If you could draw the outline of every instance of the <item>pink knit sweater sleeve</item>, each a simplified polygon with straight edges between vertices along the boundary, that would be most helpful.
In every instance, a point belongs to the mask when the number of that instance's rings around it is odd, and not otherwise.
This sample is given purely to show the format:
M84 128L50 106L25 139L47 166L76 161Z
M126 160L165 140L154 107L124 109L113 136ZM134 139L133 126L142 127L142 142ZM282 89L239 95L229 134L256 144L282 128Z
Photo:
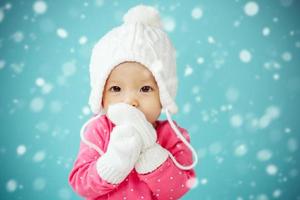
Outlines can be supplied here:
M107 199L107 194L116 189L118 185L115 185L108 183L99 176L96 169L96 162L100 156L98 152L91 148L81 141L80 146L79 152L73 168L69 176L69 182L75 192L84 197L88 199L93 199L98 198L96 200ZM110 131L110 127L107 126L106 119L103 117L91 123L87 128L85 132L85 138L96 145L104 151L106 147L106 141Z
M191 187L190 183L192 183L195 176L195 170L182 170L177 167L169 157L159 168L152 172L144 175L139 175L140 179L146 183L151 190L153 194L158 200L173 199L178 199L184 195ZM193 163L192 157L192 153L187 147L175 134L169 124L170 123L166 123L157 131L158 137L158 141L160 145L169 151L176 159L181 165L189 165ZM177 126L185 138L190 142L190 138L186 130Z

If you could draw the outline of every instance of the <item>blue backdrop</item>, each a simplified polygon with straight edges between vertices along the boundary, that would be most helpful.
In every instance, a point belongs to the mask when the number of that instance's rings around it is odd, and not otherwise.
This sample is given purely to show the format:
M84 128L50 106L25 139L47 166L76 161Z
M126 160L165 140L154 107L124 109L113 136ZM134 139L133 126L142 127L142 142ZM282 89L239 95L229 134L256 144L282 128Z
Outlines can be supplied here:
M160 10L164 26L177 50L177 57L179 84L177 99L180 111L174 118L183 127L190 131L192 143L199 155L200 161L196 168L197 176L197 184L183 199L232 199L237 200L300 199L299 184L299 151L300 51L300 0L278 0L256 1L237 0L167 1L121 1L87 0L59 1L1 0L0 5L0 124L1 131L0 148L0 199L81 199L72 190L68 184L68 176L78 151L80 126L92 115L87 105L89 93L89 76L88 68L91 49L97 40L112 28L121 24L123 14L131 7L140 3L144 3L155 6Z

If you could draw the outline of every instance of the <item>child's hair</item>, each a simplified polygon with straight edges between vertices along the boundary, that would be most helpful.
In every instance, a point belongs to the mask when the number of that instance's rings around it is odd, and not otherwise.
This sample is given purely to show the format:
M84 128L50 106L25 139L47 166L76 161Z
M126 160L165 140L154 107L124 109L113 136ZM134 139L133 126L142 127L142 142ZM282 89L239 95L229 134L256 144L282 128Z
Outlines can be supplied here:
M85 139L84 134L85 127L92 121L104 114L102 104L102 95L106 80L114 67L124 62L137 62L143 65L152 72L159 88L160 101L162 105L162 109L165 113L170 124L175 133L191 150L195 159L193 164L189 166L183 166L177 162L172 154L169 155L173 161L179 168L187 170L191 169L197 164L197 156L195 151L182 135L172 120L170 112L174 114L178 111L175 99L177 88L176 63L176 51L166 33L163 31L159 13L154 7L142 5L139 5L130 9L123 17L124 22L122 25L111 30L98 41L93 49L91 58L90 69L90 80L91 90L89 102L90 107L95 116L86 122L81 129L81 137L82 141L102 155L104 152L92 143Z

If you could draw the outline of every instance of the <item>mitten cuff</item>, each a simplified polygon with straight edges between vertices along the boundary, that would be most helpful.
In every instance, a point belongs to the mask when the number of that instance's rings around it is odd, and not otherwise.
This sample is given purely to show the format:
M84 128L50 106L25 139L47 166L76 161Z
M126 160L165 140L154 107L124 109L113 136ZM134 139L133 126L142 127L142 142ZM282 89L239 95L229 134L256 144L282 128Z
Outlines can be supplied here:
M114 184L118 184L124 180L127 176L130 171L128 170L123 170L119 167L117 167L118 165L116 162L116 161L105 155L104 155L98 159L96 164L96 168L98 173L101 178L109 183Z
M146 151L141 154L138 160L135 165L135 167L136 171L140 174L145 174L153 171L156 169L163 163L167 160L168 156L168 151L159 145L160 144L155 143L152 147L147 149Z

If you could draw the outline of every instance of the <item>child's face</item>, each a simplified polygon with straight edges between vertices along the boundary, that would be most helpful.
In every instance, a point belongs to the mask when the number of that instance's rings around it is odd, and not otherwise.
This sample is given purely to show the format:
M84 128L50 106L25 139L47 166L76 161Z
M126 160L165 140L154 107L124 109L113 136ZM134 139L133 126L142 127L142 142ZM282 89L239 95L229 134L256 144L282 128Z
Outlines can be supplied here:
M120 103L120 102L129 104L135 107L144 113L148 121L154 125L160 114L162 106L161 105L159 95L159 89L155 80L151 72L147 68L140 64L136 62L124 62L113 69L108 78L106 82L105 87L103 93L103 98L102 105L105 111L106 112L110 104Z

